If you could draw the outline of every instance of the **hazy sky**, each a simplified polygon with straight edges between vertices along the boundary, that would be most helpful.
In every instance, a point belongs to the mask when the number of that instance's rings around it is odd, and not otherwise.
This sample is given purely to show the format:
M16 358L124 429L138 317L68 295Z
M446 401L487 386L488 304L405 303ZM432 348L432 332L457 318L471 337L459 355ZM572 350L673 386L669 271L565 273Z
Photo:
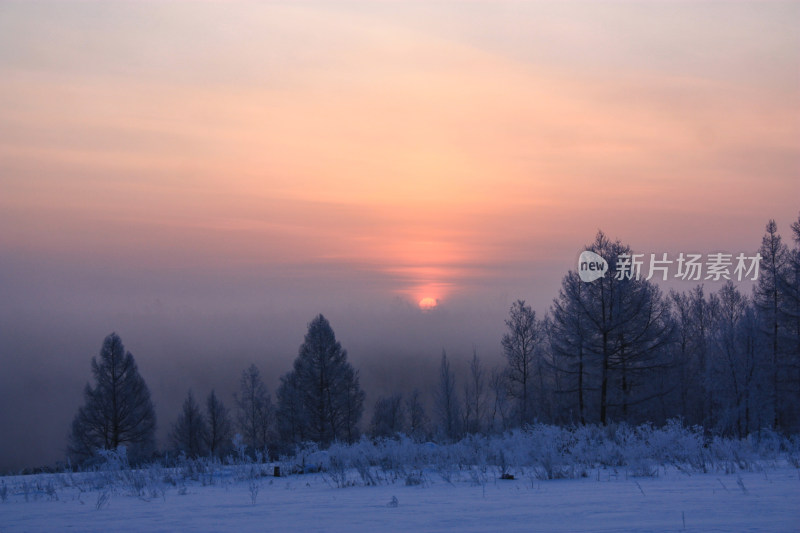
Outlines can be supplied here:
M1 2L0 16L0 470L61 460L71 420L104 335L116 330L133 353L153 394L163 438L189 386L202 398L215 386L230 407L239 372L253 361L260 367L271 390L290 365L312 316L324 312L361 374L370 406L380 393L428 386L443 347L459 363L475 349L491 363L499 361L503 320L513 299L524 298L544 314L562 279L599 228L643 252L755 252L767 220L775 217L785 239L800 204L800 2L650 2L282 2ZM438 300L438 308L425 313L417 306L422 297Z

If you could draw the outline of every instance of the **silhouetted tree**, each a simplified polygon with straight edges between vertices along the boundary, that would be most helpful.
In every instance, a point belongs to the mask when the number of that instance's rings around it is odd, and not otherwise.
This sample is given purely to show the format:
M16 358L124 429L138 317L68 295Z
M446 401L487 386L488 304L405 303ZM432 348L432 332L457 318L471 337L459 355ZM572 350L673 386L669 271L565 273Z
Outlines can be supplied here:
M783 354L781 310L784 306L784 293L781 289L781 280L786 278L787 264L787 249L777 231L777 226L774 220L770 220L767 224L759 254L762 256L758 281L754 293L754 301L760 312L764 326L764 330L769 340L771 357L769 362L771 367L771 378L770 389L773 412L772 426L777 428L781 426L781 415L783 410L780 402L779 379Z
M373 437L393 437L400 433L404 433L406 426L406 415L401 394L394 394L394 395L380 398L376 401L370 425L370 435Z
M364 394L360 387L358 374L347 360L347 353L336 339L329 322L320 314L308 324L308 329L291 372L283 377L279 394L279 417L283 433L294 439L308 439L326 445L336 440L351 442L358 438L358 424L363 412Z
M522 300L518 300L510 307L509 318L505 321L508 331L502 338L502 344L507 363L507 382L509 389L509 394L516 402L516 413L517 423L521 425L531 423L534 417L534 392L535 374L537 367L535 359L544 337L544 331L542 325L536 318L535 311Z
M261 450L265 449L270 440L274 425L274 410L269 393L261 378L258 368L253 364L243 372L240 381L240 391L234 397L237 408L237 418L244 442L251 450Z
M416 441L421 441L429 437L430 429L430 422L420 398L420 392L416 387L406 401L406 410L408 417L408 434Z
M233 426L228 409L225 406L217 397L213 389L206 400L206 417L207 423L206 446L211 456L219 458L223 456L232 450Z
M488 395L485 372L483 365L475 350L473 350L473 357L470 362L468 377L464 389L464 431L468 433L480 433L485 429L486 423L486 412L488 408Z
M206 445L208 438L208 427L205 419L197 403L191 390L189 390L182 407L182 411L173 425L170 435L170 439L174 447L177 451L185 453L188 458L196 458L206 454L208 449Z
M282 444L297 444L307 440L308 422L304 401L304 396L297 383L297 374L292 371L281 377L279 386L276 394L278 406L277 415L278 429Z
M785 334L784 351L785 351L784 370L785 393L781 404L785 409L784 428L787 432L794 433L800 432L800 216L791 226L793 236L794 246L787 254L787 266L780 285L782 294L782 302L781 311Z
M96 386L87 384L84 391L84 403L73 420L68 449L69 455L73 460L82 461L90 457L99 449L114 450L123 445L127 447L129 459L135 461L145 458L153 452L156 421L154 409L146 383L139 373L133 355L126 351L120 338L115 332L105 338L98 358L92 358L91 367Z
M673 352L674 356L676 388L675 393L677 412L691 425L700 424L711 428L713 408L711 404L713 380L710 374L712 363L709 357L709 344L714 322L717 316L719 299L715 295L707 299L702 285L698 285L687 293L671 292L669 297L675 329Z
M744 437L754 430L771 425L771 399L769 383L771 374L768 340L764 334L759 315L748 298L740 293L733 283L728 280L715 296L718 303L711 339L712 377L710 390L714 404L714 429L719 432Z
M493 398L490 419L490 426L493 431L500 433L510 429L512 424L511 415L511 405L508 397L507 374L501 367L493 368L489 383Z
M455 377L450 368L449 362L445 351L443 349L441 359L439 375L439 382L436 397L436 408L439 421L439 432L447 439L454 440L459 438L461 434L460 421L460 413L456 390Z
M578 407L583 404L584 419L589 419L588 412L590 404L602 424L608 423L610 410L625 421L633 418L632 408L636 407L641 418L655 419L656 412L646 412L647 403L662 407L659 417L663 419L667 411L663 399L674 385L667 377L672 364L673 323L668 305L657 286L630 271L625 276L621 258L632 258L631 249L618 241L612 243L601 231L588 249L600 255L609 263L609 273L591 282L580 282L574 272L564 278L561 295L554 305L551 332L558 337L550 341L554 348L553 360L567 391L575 390L579 393ZM582 382L574 385L576 378Z
M560 408L562 421L572 421L573 416L577 414L577 420L582 424L587 423L587 405L589 401L589 392L596 389L596 375L592 375L596 368L594 356L589 347L590 331L589 317L581 305L583 298L582 291L586 288L576 272L570 271L563 279L559 296L552 303L548 332L549 345L556 374L556 402Z

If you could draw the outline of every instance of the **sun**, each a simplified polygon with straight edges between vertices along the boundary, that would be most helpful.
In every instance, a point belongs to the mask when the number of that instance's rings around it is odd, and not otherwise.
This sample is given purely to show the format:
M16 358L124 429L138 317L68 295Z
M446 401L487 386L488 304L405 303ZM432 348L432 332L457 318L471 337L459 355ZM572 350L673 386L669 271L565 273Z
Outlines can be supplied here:
M423 297L418 303L419 307L424 311L427 311L437 307L438 303L437 299L430 297Z

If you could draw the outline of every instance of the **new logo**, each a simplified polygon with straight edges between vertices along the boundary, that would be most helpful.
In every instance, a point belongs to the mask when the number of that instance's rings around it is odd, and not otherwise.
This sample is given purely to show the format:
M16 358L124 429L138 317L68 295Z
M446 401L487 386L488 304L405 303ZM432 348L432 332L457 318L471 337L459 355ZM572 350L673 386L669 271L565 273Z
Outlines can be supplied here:
M591 282L604 276L608 269L608 263L603 257L591 251L586 250L580 254L578 262L578 273L581 280L585 282Z

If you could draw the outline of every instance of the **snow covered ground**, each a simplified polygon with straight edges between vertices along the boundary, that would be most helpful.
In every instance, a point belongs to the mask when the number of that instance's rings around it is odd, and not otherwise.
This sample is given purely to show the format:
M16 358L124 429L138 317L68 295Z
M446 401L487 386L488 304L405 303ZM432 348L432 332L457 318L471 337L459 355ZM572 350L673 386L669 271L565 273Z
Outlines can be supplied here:
M0 491L5 490L5 501L0 502L0 531L364 531L705 531L800 531L800 471L784 461L749 471L730 473L688 473L672 466L660 467L655 477L634 477L624 468L595 468L583 479L541 480L521 474L515 480L502 480L490 470L484 478L462 471L447 481L433 469L422 472L422 485L410 486L400 479L367 486L336 487L330 476L322 473L251 479L219 478L205 481L190 479L135 497L121 485L112 490L97 485L97 490L69 481L66 474L6 477L0 481Z

